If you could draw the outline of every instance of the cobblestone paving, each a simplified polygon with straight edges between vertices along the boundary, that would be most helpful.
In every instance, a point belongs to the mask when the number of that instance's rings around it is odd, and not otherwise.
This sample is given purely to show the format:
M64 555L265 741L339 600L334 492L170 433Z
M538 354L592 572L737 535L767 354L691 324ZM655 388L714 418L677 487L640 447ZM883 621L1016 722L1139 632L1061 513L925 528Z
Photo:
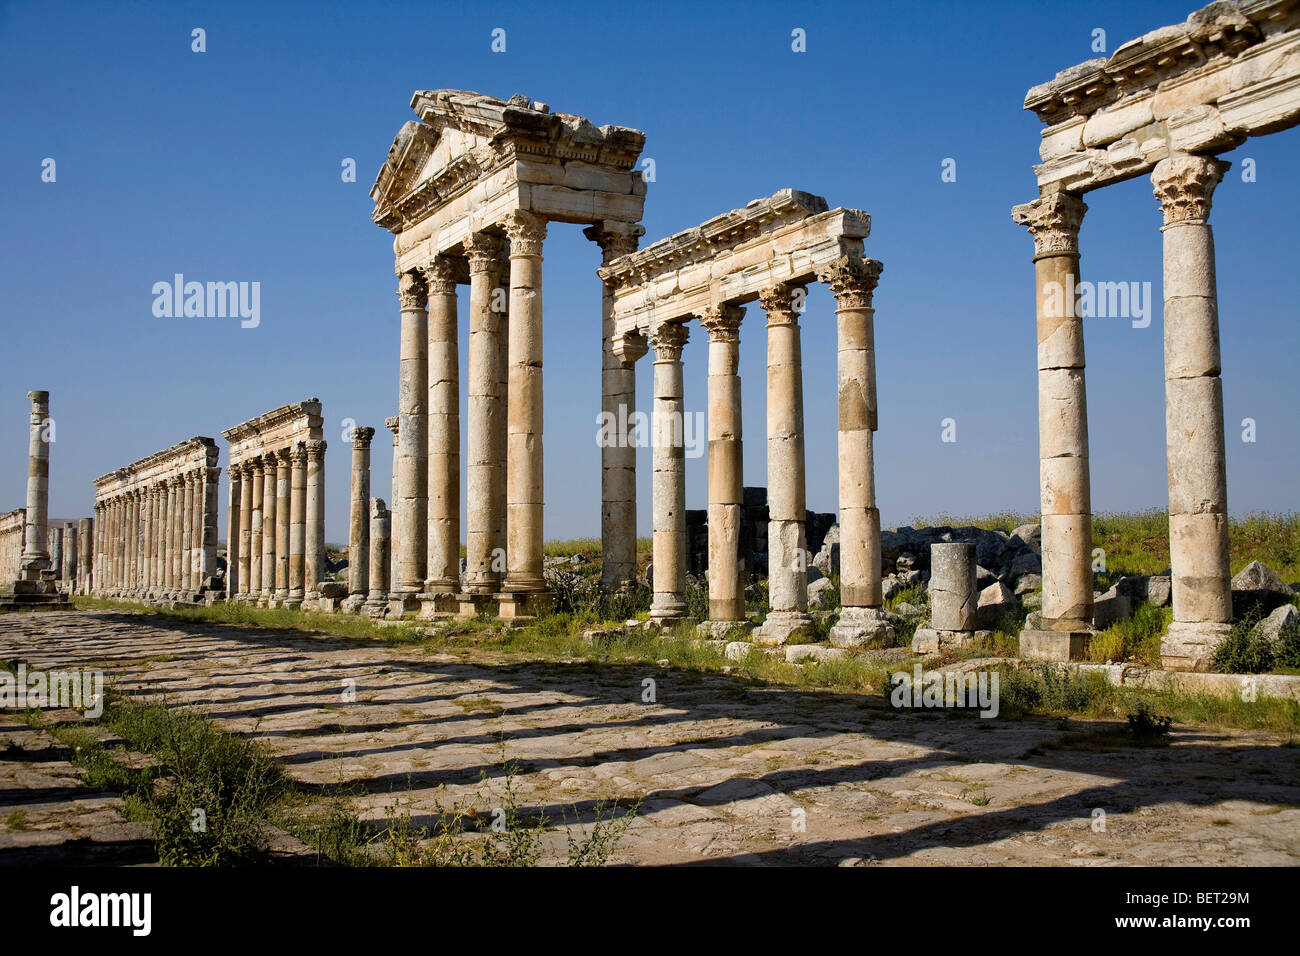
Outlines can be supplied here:
M20 658L43 670L97 666L122 690L163 694L173 703L198 705L227 729L262 739L307 791L346 783L363 817L382 822L389 805L408 810L414 823L431 823L435 805L461 801L488 809L502 786L501 748L523 770L517 780L522 808L587 822L601 800L644 798L639 815L620 845L614 862L794 864L1134 864L1293 865L1300 861L1300 749L1275 734L1178 728L1167 747L1064 746L1058 720L989 720L937 712L893 714L879 698L760 685L727 675L697 675L642 665L567 663L472 663L432 651L326 636L179 623L122 612L0 615L0 658ZM0 750L3 811L47 801L67 840L78 839L78 815L59 817L57 792L74 773L55 761L40 771ZM25 838L0 821L0 853L10 853ZM72 799L79 815L108 811L114 804ZM644 678L655 680L655 703L642 703ZM1104 832L1093 827L1095 808L1106 811ZM29 733L9 722L0 733ZM1095 725L1072 720L1075 732Z

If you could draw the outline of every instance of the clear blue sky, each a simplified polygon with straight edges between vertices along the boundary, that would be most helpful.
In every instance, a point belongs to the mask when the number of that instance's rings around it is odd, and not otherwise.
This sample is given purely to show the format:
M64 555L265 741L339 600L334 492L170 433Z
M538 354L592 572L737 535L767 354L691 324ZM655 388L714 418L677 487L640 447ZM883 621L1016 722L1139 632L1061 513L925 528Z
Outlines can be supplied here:
M3 372L0 391L0 511L24 504L27 390L50 389L57 428L50 483L52 516L90 514L93 478L191 435L210 435L285 402L320 396L327 416L327 539L346 540L349 456L339 423L346 417L378 427L397 409L398 313L389 234L370 223L368 190L417 89L462 88L505 98L519 91L558 110L644 130L658 171L644 207L648 242L788 185L873 215L868 252L886 264L876 299L880 416L876 462L882 517L888 526L920 516L1038 509L1032 242L1008 209L1034 197L1039 121L1021 108L1026 89L1091 56L1092 30L1106 29L1109 49L1152 28L1184 20L1196 0L1170 2L810 4L607 4L549 9L544 3L140 4L0 4L0 73L6 114L0 152ZM1300 134L1291 131L1248 143L1228 158L1254 157L1258 181L1245 185L1234 168L1215 196L1231 511L1294 510L1300 451L1296 253ZM599 250L576 227L554 224L545 248L545 310L547 538L599 534ZM1091 319L1086 328L1094 510L1166 505L1161 324L1158 306L1149 329L1118 319ZM1160 300L1160 213L1145 177L1092 194L1082 236L1084 279L1149 282ZM833 298L817 289L803 318L810 508L836 508ZM180 272L193 279L261 282L261 327L243 330L235 320L154 318L152 284ZM765 484L764 331L756 305L741 328L746 484ZM697 327L686 350L687 409L704 411L707 348ZM386 499L392 461L384 431L375 442L373 488ZM705 507L705 458L688 462L688 507ZM640 532L649 533L649 451L641 452ZM957 419L957 443L939 441L943 418ZM1257 443L1240 441L1242 418L1257 420ZM207 53L191 53L192 28L206 29ZM340 181L343 158L356 158L357 183ZM494 27L507 29L506 53L489 50ZM638 380L642 408L650 402L648 360ZM43 158L57 160L57 182L41 182ZM957 182L940 181L943 159L957 160ZM793 28L806 30L807 53L791 52Z

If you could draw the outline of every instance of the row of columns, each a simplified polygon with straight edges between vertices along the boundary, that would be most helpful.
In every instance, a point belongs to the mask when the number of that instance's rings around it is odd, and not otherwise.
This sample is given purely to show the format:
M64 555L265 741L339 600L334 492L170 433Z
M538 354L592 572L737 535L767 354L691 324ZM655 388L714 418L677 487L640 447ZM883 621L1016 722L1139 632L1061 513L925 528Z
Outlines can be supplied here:
M216 570L217 506L217 482L220 468L205 465L138 487L107 495L96 502L93 526L95 534L94 582L96 591L114 597L193 596L206 589Z
M319 599L324 560L324 458L327 442L311 439L232 463L230 485L227 586L230 598L272 606L299 606Z
M818 277L829 283L837 299L839 504L843 532L841 538L842 616L830 635L835 644L854 647L890 631L881 611L879 516L875 500L873 434L877 427L872 295L882 269L879 261L845 256ZM769 614L753 637L760 643L779 644L811 631L814 623L808 612L804 416L799 314L805 290L789 284L764 290L758 298L767 318L767 409ZM738 374L739 336L744 309L736 303L720 303L698 317L709 335L708 435L709 622L700 628L721 636L745 627L744 571L739 558L739 528L742 499L741 385ZM652 618L666 624L685 615L686 543L682 351L688 339L688 327L682 322L664 322L651 330L647 342L654 351L653 462L653 582ZM614 352L629 366L645 351L639 336L627 335L615 339ZM634 528L624 538L635 541Z
M1173 621L1161 647L1165 667L1200 670L1208 667L1215 648L1230 632L1232 611L1229 565L1224 425L1213 235L1208 220L1214 191L1229 164L1210 156L1174 155L1157 164L1150 177L1163 214L1164 362ZM1078 232L1087 207L1079 196L1059 191L1013 209L1013 218L1028 228L1035 243L1039 385L1040 480L1043 574L1042 631L1022 636L1022 653L1059 658L1081 655L1092 627L1093 601L1092 543L1083 327L1073 300L1060 309L1061 290L1079 289Z
M92 544L91 538L93 522L91 518L82 518L75 525L70 523L49 529L47 549L51 562L51 569L63 583L63 589L69 593L89 594L91 586Z
M482 231L471 234L463 243L470 288L465 481L468 503L465 519L466 565L463 577L460 568L460 437L461 433L456 264L450 256L438 255L423 268L400 275L401 335L398 417L391 427L395 436L393 545L396 555L390 599L395 613L469 611L495 599L504 615L523 616L545 606L547 590L543 575L542 243L546 235L546 220L525 211L514 211L499 226L508 242L508 262L502 235Z

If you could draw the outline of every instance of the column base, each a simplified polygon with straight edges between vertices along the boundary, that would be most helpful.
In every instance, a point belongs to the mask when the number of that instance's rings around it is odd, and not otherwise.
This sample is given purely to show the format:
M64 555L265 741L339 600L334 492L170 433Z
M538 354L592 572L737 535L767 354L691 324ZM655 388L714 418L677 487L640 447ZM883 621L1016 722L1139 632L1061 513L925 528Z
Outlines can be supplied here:
M937 653L946 648L966 646L974 641L976 631L943 630L931 628L918 628L914 633L911 649L914 654L932 654Z
M362 607L362 612L368 617L378 619L388 617L390 608L390 600L387 592L371 592Z
M1212 670L1214 652L1231 632L1231 624L1214 622L1183 622L1175 621L1170 624L1168 633L1161 638L1161 660L1163 669L1177 671L1196 671L1203 672Z
M753 643L760 646L781 646L793 640L815 636L815 629L813 620L809 614L803 611L771 611L763 622L753 633Z
M367 602L367 597L363 594L351 594L341 602L340 609L343 613L352 614L357 614Z
M734 641L748 640L753 629L753 624L747 620L725 621L711 621L703 621L697 625L696 632L700 638L704 639Z
M423 620L432 620L456 615L460 611L455 589L446 590L427 590L419 594L420 608L417 618Z
M389 613L390 617L398 618L403 617L407 614L414 614L419 612L421 608L419 592L411 591L403 591L401 592L390 592L388 597Z
M685 617L686 607L685 602L677 595L654 595L649 613L650 620L661 625L669 625Z
M531 621L550 612L554 604L554 595L551 591L531 590L523 591L504 591L495 595L498 605L498 617L502 619L523 622Z
M1049 661L1078 661L1086 659L1091 640L1094 635L1093 631L1067 630L1034 630L1026 629L1021 631L1019 641L1019 655L1021 659Z
M472 618L490 610L495 610L496 600L493 594L479 591L466 591L454 595L457 605L457 616L464 618Z
M895 635L894 628L880 608L847 606L843 608L837 622L829 631L829 642L832 646L842 648L886 647L892 646Z

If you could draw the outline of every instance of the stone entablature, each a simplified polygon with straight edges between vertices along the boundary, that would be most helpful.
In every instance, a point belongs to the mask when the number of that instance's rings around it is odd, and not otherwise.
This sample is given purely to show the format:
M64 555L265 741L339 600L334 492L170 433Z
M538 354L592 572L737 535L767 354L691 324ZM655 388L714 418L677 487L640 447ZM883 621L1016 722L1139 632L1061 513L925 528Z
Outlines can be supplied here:
M648 334L654 325L703 315L711 305L747 303L758 299L764 289L782 285L800 286L817 282L819 273L843 256L862 256L863 241L870 233L870 215L858 209L829 209L825 198L792 189L785 189L620 257L598 270L602 278L615 287L613 310L616 335Z
M1229 151L1252 136L1274 132L1300 123L1300 0L1244 0L1214 3L1190 15L1186 23L1160 28L1121 46L1110 58L1093 59L1060 72L1053 80L1030 89L1023 104L1045 123L1040 148L1041 165L1034 166L1041 192L1063 189L1079 193L1144 174L1173 154Z
M324 457L327 445L323 438L322 404L317 397L279 407L222 432L230 447L227 553L227 591L231 600L247 601L266 606L297 607L319 601L324 558Z
M376 204L372 221L396 234L397 273L424 268L439 254L462 253L463 241L476 232L498 230L514 210L530 212L546 220L586 224L612 222L637 223L642 215L646 184L636 165L646 134L622 126L597 126L575 114L551 113L548 107L518 94L507 101L464 90L416 91L410 105L421 121L408 121L398 133L370 194Z
M94 593L101 596L151 600L194 600L203 595L216 595L221 589L216 567L218 452L214 439L196 436L95 479L95 510L92 578Z

